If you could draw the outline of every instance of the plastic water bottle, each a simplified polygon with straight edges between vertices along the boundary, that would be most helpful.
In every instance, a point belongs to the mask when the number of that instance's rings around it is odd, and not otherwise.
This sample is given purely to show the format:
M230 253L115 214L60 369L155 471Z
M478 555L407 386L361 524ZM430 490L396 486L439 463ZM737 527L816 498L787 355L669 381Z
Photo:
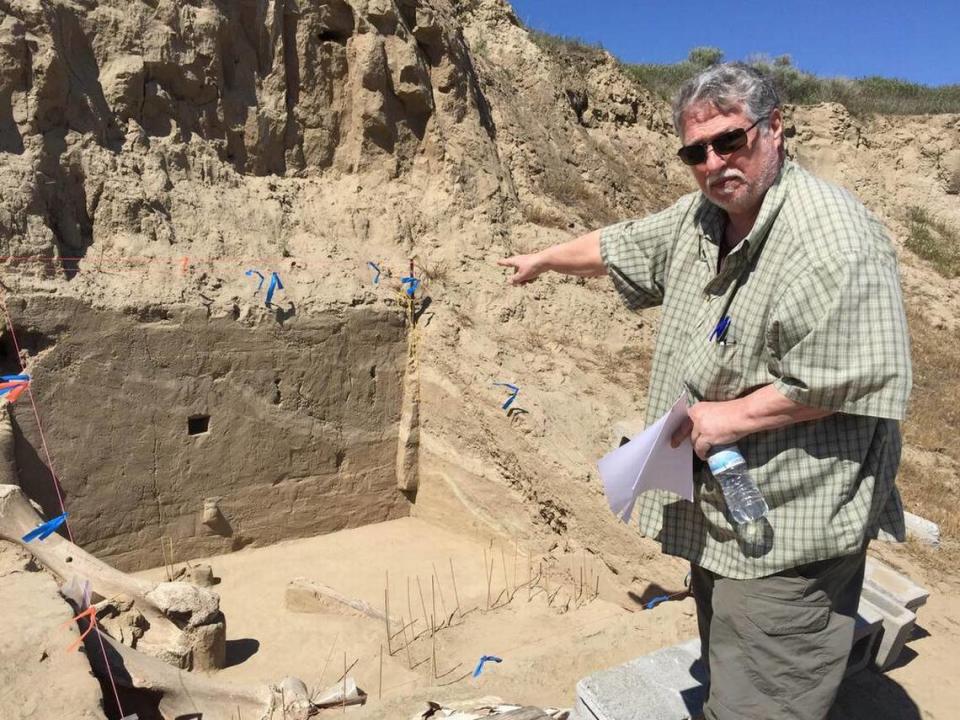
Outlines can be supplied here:
M713 447L708 457L708 465L711 473L720 485L732 519L739 525L748 525L765 517L768 511L768 506L759 489L748 473L745 461L736 444Z

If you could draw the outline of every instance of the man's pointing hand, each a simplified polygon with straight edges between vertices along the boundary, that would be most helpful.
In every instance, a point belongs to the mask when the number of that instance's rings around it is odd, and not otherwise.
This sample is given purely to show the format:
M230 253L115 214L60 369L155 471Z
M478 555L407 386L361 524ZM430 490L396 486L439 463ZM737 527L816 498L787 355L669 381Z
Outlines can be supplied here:
M535 253L531 254L517 255L496 261L498 265L504 267L513 267L516 271L508 280L514 285L520 285L534 280L545 271L540 253Z

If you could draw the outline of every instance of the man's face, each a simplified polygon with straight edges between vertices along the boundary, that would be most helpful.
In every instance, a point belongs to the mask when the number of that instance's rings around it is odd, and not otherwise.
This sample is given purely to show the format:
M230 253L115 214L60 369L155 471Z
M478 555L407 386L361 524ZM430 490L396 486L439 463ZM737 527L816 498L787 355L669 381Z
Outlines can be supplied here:
M779 110L774 110L769 119L769 130L761 130L760 124L747 133L747 145L725 156L718 155L710 146L705 162L690 168L701 190L710 201L734 215L758 210L764 195L776 178L780 167L779 149L782 136L782 119ZM689 107L683 115L682 142L686 145L708 142L726 132L739 128L747 129L754 122L739 108L724 114L711 103L704 102Z

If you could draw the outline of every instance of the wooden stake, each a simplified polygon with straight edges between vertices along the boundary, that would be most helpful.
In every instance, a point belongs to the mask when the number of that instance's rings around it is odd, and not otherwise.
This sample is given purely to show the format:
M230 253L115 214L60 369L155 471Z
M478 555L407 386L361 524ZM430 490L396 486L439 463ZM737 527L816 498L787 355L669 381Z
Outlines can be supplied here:
M458 592L456 582L452 557L450 557L449 561L452 581L456 600L457 604L457 611L461 619L462 617L462 613L460 601Z
M432 610L430 618L431 632L431 636L435 635L436 627L435 629L436 606L436 596L435 587L436 585L434 576L431 576L431 610Z
M406 650L406 654L408 659L408 666L411 670L413 666L409 646L409 642L406 635L406 625L403 621L405 620L401 617L403 637L404 639L404 646Z
M488 573L487 560L487 551L485 547L483 551L484 555L484 574L486 581L487 586L486 603L486 610L489 611L490 607L491 582L492 576Z
M345 715L346 701L346 688L347 666L347 661L346 652L344 652L344 668L343 677L342 700L342 711Z
M432 659L433 673L435 680L437 677L437 668L436 645L436 635L432 635ZM433 625L435 617L431 616L431 625Z
M386 578L386 583L384 595L385 595L385 621L387 640L388 654L392 656L391 634L390 627L390 614L389 595L388 591L389 587L389 576L387 571Z
M322 680L325 674L326 669L330 660L331 660L333 651L334 651L336 643L339 638L339 631L335 637L321 672L320 678L318 681L318 685L322 688Z
M407 592L408 610L408 614L411 619L411 623L413 627L412 632L416 636L415 627L415 620L412 611L410 596L410 579L408 575L407 580Z
M424 622L426 626L428 619L428 615L425 603L419 576L417 576L417 583L419 595L421 600L421 604L423 612Z
M532 555L529 553L527 553L528 557L528 579L527 583L528 589L528 603L532 600Z
M440 582L435 563L432 563L434 574L436 581L439 594L444 618L449 617L446 610L445 601L442 590L442 585ZM443 624L441 622L441 627Z
M596 578L596 583L594 599L597 599L599 596L599 581L600 579L598 574Z
M383 646L381 642L380 646L379 659L379 673L378 696L378 700L382 700L382 688L383 666Z
M512 599L512 596L509 589L509 586L507 570L505 562L505 556L502 546L500 550L505 587L505 590L507 594L508 602Z

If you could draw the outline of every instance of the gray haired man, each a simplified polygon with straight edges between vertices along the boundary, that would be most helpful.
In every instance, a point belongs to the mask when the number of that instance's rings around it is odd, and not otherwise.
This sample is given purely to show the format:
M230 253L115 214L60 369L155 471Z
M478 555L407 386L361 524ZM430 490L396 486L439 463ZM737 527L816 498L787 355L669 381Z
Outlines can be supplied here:
M782 115L776 90L767 78L748 66L729 64L711 67L682 86L674 103L674 124L683 146L678 153L701 188L660 213L610 226L538 252L498 261L514 269L513 284L527 283L549 270L580 276L609 276L630 309L663 306L647 405L648 422L665 413L684 389L690 403L686 425L673 437L676 444L689 435L695 451L695 491L692 503L660 491L645 493L637 502L642 532L660 541L664 552L690 559L704 663L711 681L703 714L711 720L822 720L833 705L850 652L868 542L881 526L902 539L904 514L894 482L900 454L900 427L911 386L909 343L894 250L882 225L850 193L818 179L785 158ZM769 506L763 536L745 539L732 521L721 491L703 464L712 447L736 442Z

